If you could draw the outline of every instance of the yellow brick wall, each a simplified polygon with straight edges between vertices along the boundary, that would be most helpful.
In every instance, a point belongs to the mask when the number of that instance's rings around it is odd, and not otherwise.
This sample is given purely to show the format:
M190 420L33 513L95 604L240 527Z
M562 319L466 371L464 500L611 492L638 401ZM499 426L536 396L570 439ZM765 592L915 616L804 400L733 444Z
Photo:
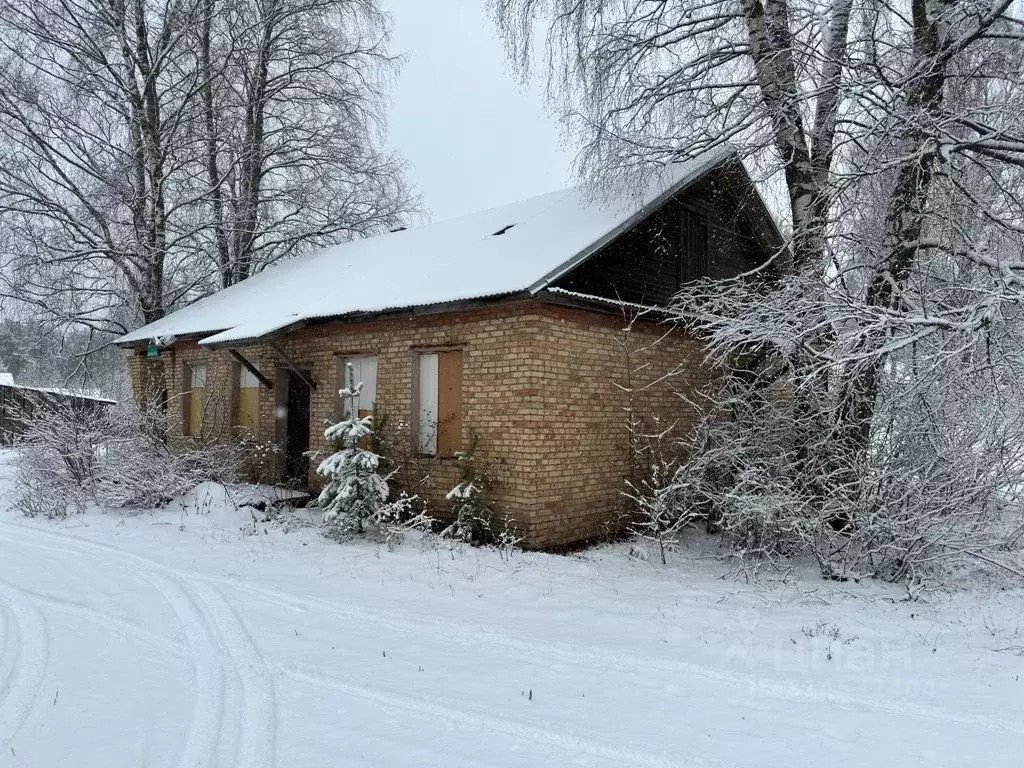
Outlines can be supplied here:
M311 448L329 450L323 438L324 422L336 414L338 356L378 355L377 403L388 416L388 437L411 447L411 436L400 427L411 422L415 352L434 347L460 347L463 351L463 443L473 431L478 435L477 459L490 466L497 482L494 499L526 536L529 546L555 547L619 532L622 525L624 481L629 472L627 419L629 370L634 371L632 404L643 418L688 424L691 416L674 391L691 388L704 380L697 343L654 323L642 323L625 335L623 318L528 301L457 313L359 323L329 323L299 330L278 341L283 351L299 365L310 370L317 386L311 401ZM185 364L203 360L209 367L204 438L215 439L231 436L233 358L225 351L208 350L184 341L161 353L171 395L169 436L180 441L182 408L174 395L188 389ZM453 458L416 457L410 448L401 477L423 481L415 489L438 517L448 512L443 495L457 482L458 466ZM272 346L258 345L241 350L272 380L284 361ZM274 392L260 388L259 440L274 440ZM130 363L134 382L144 380L144 369L155 364L136 354ZM678 367L682 373L658 381Z
M532 378L537 384L538 397L527 404L526 418L531 422L533 438L529 452L520 458L521 469L533 478L536 491L525 512L530 522L530 544L539 547L556 547L576 541L619 535L627 523L626 479L630 476L630 450L629 411L645 435L670 430L663 443L667 451L674 447L674 440L685 437L695 415L680 394L691 395L709 379L698 343L680 331L651 322L629 323L625 318L551 307L536 315L537 326L531 340Z

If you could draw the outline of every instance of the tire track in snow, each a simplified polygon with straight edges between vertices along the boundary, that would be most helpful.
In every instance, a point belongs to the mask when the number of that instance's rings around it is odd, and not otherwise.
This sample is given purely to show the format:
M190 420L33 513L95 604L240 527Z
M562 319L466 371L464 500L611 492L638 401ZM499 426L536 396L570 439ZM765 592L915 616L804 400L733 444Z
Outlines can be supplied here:
M86 604L57 597L22 588L8 585L38 605L47 606L63 614L81 619L108 630L114 627L120 635L135 641L145 643L164 653L188 658L188 650L185 644L156 633L138 625Z
M196 688L192 714L178 763L181 768L203 768L217 765L217 747L223 695L221 672L216 663L219 656L200 611L185 589L168 579L131 567L132 555L78 538L36 530L0 521L0 526L17 529L19 533L29 532L30 536L11 537L6 539L21 546L29 546L55 554L99 555L118 560L118 564L134 576L151 585L171 608L185 636L187 653L192 662Z
M279 606L289 606L331 615L349 622L358 622L396 631L422 639L427 630L445 644L453 642L469 649L483 643L505 651L520 653L527 658L555 659L566 664L584 665L602 671L616 673L634 669L657 677L670 672L740 689L744 701L751 695L760 695L781 701L830 706L857 713L867 710L902 716L913 716L928 721L1024 735L1024 722L985 715L967 715L932 705L900 701L889 701L851 691L826 689L816 685L793 682L668 658L643 656L598 646L584 646L516 638L471 625L427 619L410 621L317 598L293 595L235 580L216 577L202 577L261 596Z
M0 652L0 701L2 701L12 679L21 650L20 634L16 622L4 603L0 603Z
M197 597L204 606L208 624L216 626L224 650L232 662L230 666L240 686L240 698L241 718L238 724L238 740L235 763L242 768L270 768L274 765L277 717L273 678L250 634L238 613L212 585L200 584Z
M195 694L191 716L177 764L182 768L211 768L219 764L218 748L223 735L223 721L225 706L225 675L216 641L202 611L189 591L181 583L150 574L141 576L156 589L170 606L183 630L190 653L195 681Z
M426 619L411 621L364 609L339 604L318 598L299 596L225 577L189 575L132 553L128 553L111 546L73 536L43 531L0 521L0 527L28 531L50 539L67 540L83 546L84 550L93 549L144 563L149 567L212 584L229 587L260 596L274 604L312 610L346 620L360 622L411 635L421 640L427 631L442 643L456 643L467 648L483 643L502 650L521 653L528 658L553 658L568 664L585 665L601 671L616 673L636 669L658 676L670 672L736 688L746 695L762 696L782 701L829 706L859 714L866 710L904 717L909 716L938 724L972 727L992 731L1024 735L1024 722L991 715L971 715L928 704L881 699L877 696L789 681L669 658L642 656L597 646L583 646L511 637L472 625Z
M192 715L178 762L179 768L212 768L228 762L247 768L273 766L276 725L276 704L271 676L256 646L237 613L212 585L150 559L107 545L75 537L0 522L1 526L38 536L36 541L26 541L24 537L7 540L60 554L99 554L153 586L171 608L185 635L196 679L196 691ZM196 583L204 593L206 601L196 595L189 583ZM242 715L226 723L237 712Z
M8 583L0 580L0 607L4 614L4 651L0 661L0 743L4 748L11 743L30 716L41 690L48 660L49 644L48 630L44 618L36 605Z
M706 768L713 766L724 768L733 764L690 757L683 762L678 759L605 744L595 740L591 735L580 735L568 729L555 729L470 710L446 699L394 693L323 675L316 668L294 665L277 667L280 673L296 681L373 703L388 709L396 709L420 715L435 723L458 723L479 734L502 734L527 743L540 743L563 751L574 757L582 754L611 761L614 765L629 766L646 766L650 768ZM567 758L566 764L577 761Z

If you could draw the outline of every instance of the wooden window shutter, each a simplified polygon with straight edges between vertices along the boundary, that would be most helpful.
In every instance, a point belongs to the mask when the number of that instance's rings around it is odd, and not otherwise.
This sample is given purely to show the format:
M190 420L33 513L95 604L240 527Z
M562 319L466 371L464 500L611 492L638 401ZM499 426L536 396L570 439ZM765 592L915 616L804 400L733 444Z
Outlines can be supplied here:
M462 449L462 350L438 352L437 452L437 456L453 456Z
M260 386L259 380L247 369L236 363L235 370L235 424L242 430L252 435L257 434L259 419L259 408Z
M187 399L188 405L188 430L186 434L193 436L201 436L203 411L206 403L207 368L205 364L198 363L188 366L190 381L189 395Z
M230 402L230 412L231 424L236 426L240 425L241 413L241 376L242 366L237 362L233 362L230 366Z
M182 435L188 436L193 434L192 417L192 409L191 405L192 395L190 388L186 388L181 394L181 429ZM189 366L185 365L185 382L187 385L191 375Z
M190 405L189 424L190 430L188 434L194 436L201 435L203 405L205 391L201 388L195 388L191 391L189 399Z

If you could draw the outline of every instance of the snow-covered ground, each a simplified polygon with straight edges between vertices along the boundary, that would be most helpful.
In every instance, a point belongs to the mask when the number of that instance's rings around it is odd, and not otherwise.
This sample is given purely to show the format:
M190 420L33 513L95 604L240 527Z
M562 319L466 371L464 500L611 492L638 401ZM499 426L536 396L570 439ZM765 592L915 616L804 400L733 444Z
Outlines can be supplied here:
M458 766L1019 766L1024 764L1024 655L1024 591L991 589L903 601L905 591L884 585L829 585L810 577L746 584L729 577L727 567L695 551L680 554L669 568L631 558L621 546L569 556L427 549L413 542L392 553L367 542L334 545L311 531L252 526L248 513L210 504L131 517L93 513L61 523L22 519L3 505L0 527L0 767L225 766L251 767ZM9 499L10 479L1 479L0 491Z

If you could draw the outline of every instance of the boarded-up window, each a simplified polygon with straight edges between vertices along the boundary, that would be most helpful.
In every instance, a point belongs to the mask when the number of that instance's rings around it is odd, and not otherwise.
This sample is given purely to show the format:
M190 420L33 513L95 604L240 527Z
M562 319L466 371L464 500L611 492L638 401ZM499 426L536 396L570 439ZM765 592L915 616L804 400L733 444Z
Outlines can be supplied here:
M355 384L363 383L360 392L355 401L357 416L361 418L372 415L377 396L377 375L378 361L376 356L356 356L339 358L338 365L338 390L349 386L347 366L351 365ZM351 401L347 398L343 398L339 396L339 412L342 418L349 418L348 408Z
M259 401L260 383L256 376L246 367L239 365L238 386L236 412L236 425L240 430L252 435L257 433L259 419Z
M419 451L424 454L442 456L452 456L461 449L462 415L461 391L462 387L462 352L457 350L420 354L418 364L418 406L417 439Z
M681 242L680 283L684 283L708 276L710 268L708 241L708 223L705 216L683 209L681 213L681 226L680 230Z
M206 364L200 363L186 364L185 373L189 388L183 400L184 417L183 422L183 434L191 436L199 436L202 431L202 420L204 409L206 404L207 368Z

